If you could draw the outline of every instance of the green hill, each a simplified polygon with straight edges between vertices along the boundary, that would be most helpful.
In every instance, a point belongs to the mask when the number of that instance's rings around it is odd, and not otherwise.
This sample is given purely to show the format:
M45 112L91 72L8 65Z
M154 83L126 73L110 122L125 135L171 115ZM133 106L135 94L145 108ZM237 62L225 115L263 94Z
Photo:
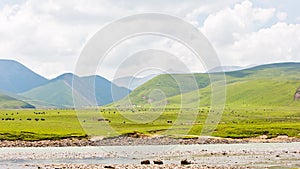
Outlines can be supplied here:
M117 86L102 77L98 76L93 76L79 77L69 73L60 76L52 80L46 85L40 86L31 90L21 94L23 96L32 100L27 101L31 103L38 102L39 104L43 103L57 107L61 108L70 107L74 107L74 101L76 101L76 106L89 106L102 105L110 103L115 100L119 100L128 94L129 90L125 88ZM75 96L73 99L73 93L74 92Z
M273 63L275 64L270 64L258 66L251 68L239 71L229 72L226 73L226 78L229 83L237 81L245 80L266 79L273 79L282 80L280 79L287 80L300 80L300 63Z
M34 106L36 108L42 109L45 108L55 108L55 105L52 105L48 103L42 101L36 100L31 99L26 97L19 94L12 93L7 91L1 90L0 89L0 94L8 96L16 99L27 103Z
M255 80L243 81L232 83L227 85L226 90L226 105L229 107L248 107L281 106L293 106L297 105L300 106L299 101L294 101L293 98L296 89L299 85L299 81L291 80L292 81L274 80L261 80ZM211 101L211 90L209 86L208 87L187 93L180 95L170 97L166 99L170 106L175 107L179 107L181 103L181 97L186 98L183 102L186 107L193 105L194 108L199 103L194 101L196 98L195 92L199 92L200 95L200 106L209 106Z
M293 100L293 96L297 88L300 84L300 63L277 63L273 64L263 65L243 70L230 72L225 72L226 82L226 94L227 92L226 101L226 105L241 106L287 106L297 104ZM174 106L178 107L181 103L181 98L185 98L183 102L185 106L199 104L197 92L200 92L201 105L209 106L211 100L210 96L211 94L210 89L211 91L209 76L208 74L205 73L201 74L166 75L159 75L130 93L129 97L132 104L139 105L148 105L150 102L158 104L162 102L168 103L168 106L174 107ZM115 106L125 106L130 104L125 100L115 103ZM151 92L160 90L160 95L164 95L166 97L155 97ZM222 75L219 73L215 73L212 75Z
M188 74L181 75L183 74L178 74L174 75L164 74L165 75L160 75L147 82L143 85L139 87L129 94L132 103L138 105L144 104L148 104L149 102L153 102L161 100L162 98L175 96L181 93L185 93L205 87L209 85L210 83L209 78L207 74L192 74L186 75ZM125 104L127 103L122 101L118 103Z
M32 101L37 101L44 102L49 104L54 105L58 107L69 107L73 106L72 90L70 86L65 82L63 80L59 80L54 82L53 82L33 89L29 91L22 94L24 96L32 99Z
M9 109L26 108L33 108L35 107L27 103L16 99L12 97L6 95L0 94L0 108L3 109Z

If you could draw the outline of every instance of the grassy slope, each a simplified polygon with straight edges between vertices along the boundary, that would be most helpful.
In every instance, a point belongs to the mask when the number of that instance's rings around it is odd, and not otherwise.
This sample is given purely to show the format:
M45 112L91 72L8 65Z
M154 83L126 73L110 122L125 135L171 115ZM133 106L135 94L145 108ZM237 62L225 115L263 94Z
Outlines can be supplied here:
M262 106L269 105L275 105L282 106L292 104L293 95L296 89L300 84L300 63L281 63L279 64L273 64L260 66L244 70L231 72L226 73L227 93L227 103L239 106L246 104L258 105ZM129 95L132 103L138 105L143 105L147 104L147 100L151 95L151 91L159 89L163 92L169 102L169 106L174 106L173 104L179 104L182 94L187 93L189 94L183 96L188 100L183 101L190 104L199 104L194 102L197 92L195 92L195 85L193 85L193 80L191 75L160 75L141 86L135 90ZM194 74L199 90L201 97L201 103L205 105L210 104L210 82L207 74ZM125 100L118 102L114 105L127 105ZM179 86L185 90L180 90ZM158 102L161 100L153 100ZM218 73L214 74L218 76Z
M195 74L183 75L179 74L175 75L169 75L165 74L167 75L160 75L154 78L147 82L143 85L139 87L129 94L129 98L130 98L132 103L138 105L143 105L148 103L149 99L150 99L154 101L158 101L162 97L157 94L162 93L166 96L164 97L169 97L195 90L199 88L205 87L209 85L210 84L209 79L207 74ZM125 100L122 101L116 103L120 105L124 105L128 104ZM158 92L153 92L156 88Z
M16 99L27 103L34 106L36 108L54 108L54 106L48 103L44 102L42 102L35 100L30 99L19 94L17 94L1 90L0 89L0 94L8 96Z
M241 81L229 84L226 87L226 105L230 107L264 107L272 106L270 107L295 106L300 106L299 102L293 100L293 96L295 91L299 84L299 81L293 80L276 80L260 79L258 80ZM184 97L186 99L183 103L188 103L187 106L191 104L198 104L198 102L194 102L196 99L195 91L175 96L168 98L169 106L175 107L179 107L181 103L181 97ZM206 87L197 91L200 93L200 106L210 106L211 96L210 86Z
M33 106L23 101L18 100L12 97L6 95L0 94L0 108L3 109L7 109L24 108L34 108Z
M22 94L24 96L32 99L33 100L43 101L43 102L54 105L57 105L61 107L66 107L73 106L72 90L70 86L63 81L61 80L59 80L52 83L46 84L48 85L41 86L29 91Z

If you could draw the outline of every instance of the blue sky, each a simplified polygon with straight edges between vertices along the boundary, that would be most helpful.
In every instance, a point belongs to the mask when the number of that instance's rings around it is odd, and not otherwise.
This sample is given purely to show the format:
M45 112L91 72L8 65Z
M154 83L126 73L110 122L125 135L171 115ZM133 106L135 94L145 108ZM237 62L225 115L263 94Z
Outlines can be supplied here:
M180 18L192 24L207 37L215 49L222 65L244 66L278 62L286 62L291 61L300 62L300 14L299 9L300 1L296 0L208 0L192 0L188 1L170 0L139 1L135 0L130 1L120 0L103 0L99 1L87 0L43 0L0 0L0 58L18 60L38 73L48 78L52 78L64 72L73 72L80 52L90 38L105 25L126 16L148 12L169 14ZM101 70L96 73L111 79L114 71L118 68L120 58L133 54L140 50L153 49L165 50L175 55L194 72L201 72L206 71L200 61L196 60L192 53L176 42L162 37L145 36L137 38L129 39L113 49Z

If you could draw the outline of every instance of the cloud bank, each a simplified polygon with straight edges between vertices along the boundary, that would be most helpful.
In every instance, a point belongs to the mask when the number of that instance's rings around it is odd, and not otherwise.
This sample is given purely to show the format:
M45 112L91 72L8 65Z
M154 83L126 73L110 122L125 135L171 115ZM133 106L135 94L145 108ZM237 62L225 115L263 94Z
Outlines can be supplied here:
M1 1L0 6L0 59L13 59L21 62L43 76L51 78L65 72L73 72L81 50L88 40L92 36L105 25L115 20L128 15L150 12L164 13L179 17L192 24L204 34L213 45L216 50L223 65L246 66L252 64L259 64L275 62L300 61L300 13L295 7L300 5L297 0L265 2L247 0L201 1L182 1L172 0L147 2L134 0L129 2L122 0L103 0L99 1L87 0L72 0L58 1L47 0L43 1L35 0L13 0L11 1ZM165 50L175 55L193 71L198 72L205 71L200 62L195 60L193 54L181 44L169 39L157 37L139 37L141 38L128 40L113 50L107 63L106 69L97 73L108 78L112 78L111 69L116 60L141 50L150 49L160 49Z

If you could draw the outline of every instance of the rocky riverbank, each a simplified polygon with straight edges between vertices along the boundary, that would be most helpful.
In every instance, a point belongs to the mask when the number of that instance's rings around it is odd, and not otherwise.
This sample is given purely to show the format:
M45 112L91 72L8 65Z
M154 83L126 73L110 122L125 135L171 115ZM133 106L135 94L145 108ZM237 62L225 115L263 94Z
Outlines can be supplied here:
M121 136L120 137L108 138L95 137L89 138L73 138L57 140L51 140L29 141L24 141L20 140L12 141L4 140L0 141L0 147L54 147L83 146L115 146L120 145L118 146L139 145L180 145L203 144L235 144L240 143L238 144L245 143L281 143L296 142L300 142L300 138L291 137L283 136L279 136L275 138L268 139L266 136L262 136L255 138L234 139L228 138L208 137L204 137L185 139L181 138L159 137L160 136L152 137L140 137L138 138Z
M71 169L101 169L105 168L112 169L158 169L239 169L248 168L250 167L246 167L238 166L240 167L234 166L226 166L228 167L222 166L217 166L203 165L195 164L189 165L171 164L156 165L156 164L145 165L133 164L110 165L96 164L61 164L57 165L54 164L50 165L30 165L36 167L39 169L62 169L66 168Z
M125 168L131 169L136 168L158 168L180 168L225 169L230 168L234 169L241 168L299 168L300 150L300 142L294 142L292 143L261 143L239 144L213 144L191 145L167 145L161 146L157 145L135 146L131 146L81 147L72 147L20 148L1 148L0 155L0 168L10 168L46 169L81 168L114 168L118 169Z

